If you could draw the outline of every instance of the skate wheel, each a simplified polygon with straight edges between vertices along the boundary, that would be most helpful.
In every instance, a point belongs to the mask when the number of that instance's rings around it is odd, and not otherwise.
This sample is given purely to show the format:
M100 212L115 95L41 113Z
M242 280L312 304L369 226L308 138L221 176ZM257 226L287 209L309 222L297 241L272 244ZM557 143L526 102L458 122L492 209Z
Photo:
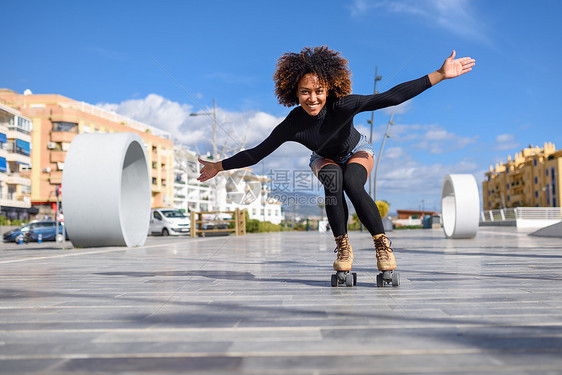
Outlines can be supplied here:
M376 278L377 282L377 287L383 287L384 285L383 275L382 273L378 273Z
M332 287L336 287L338 286L338 282L336 274L333 274L331 277L331 285Z
M357 285L357 273L352 273L353 277L353 284L354 286Z
M349 272L346 276L346 286L348 287L352 287L354 284L354 279L352 274L350 273Z
M392 286L395 287L399 286L400 284L400 274L398 273L393 273L392 276Z
M383 271L382 275L384 282L388 284L392 282L392 279L393 271L389 270L384 270L386 271Z

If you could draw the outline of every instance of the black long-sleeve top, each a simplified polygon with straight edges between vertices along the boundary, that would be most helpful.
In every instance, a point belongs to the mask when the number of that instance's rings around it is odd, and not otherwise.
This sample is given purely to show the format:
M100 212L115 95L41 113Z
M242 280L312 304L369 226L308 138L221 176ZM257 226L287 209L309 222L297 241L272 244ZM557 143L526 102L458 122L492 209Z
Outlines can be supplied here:
M352 94L337 100L332 100L328 97L325 105L317 116L310 116L301 106L294 108L289 114L272 132L265 140L253 148L239 152L233 156L222 161L222 166L224 170L246 167L255 164L274 151L283 143L289 141L294 141L302 144L319 155L330 159L345 155L352 151L359 141L361 136L353 124L353 119L356 114L366 111L371 111L399 104L416 96L432 86L427 75L418 79L402 83L383 93L371 95L358 95Z

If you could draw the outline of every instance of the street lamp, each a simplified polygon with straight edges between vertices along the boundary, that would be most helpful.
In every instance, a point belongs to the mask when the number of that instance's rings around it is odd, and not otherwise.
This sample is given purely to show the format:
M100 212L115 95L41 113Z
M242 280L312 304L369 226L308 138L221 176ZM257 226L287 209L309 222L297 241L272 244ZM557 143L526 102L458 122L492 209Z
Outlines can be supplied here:
M369 141L372 145L373 126L374 122L374 111L371 111L371 119L366 121L370 124L370 134ZM377 82L378 81L382 80L382 76L378 75L378 67L377 65L375 69L374 88L374 94L377 94L376 86ZM369 192L369 196L371 196L371 193L372 179L370 175L369 180L369 189L368 187Z
M193 117L196 116L201 116L205 115L211 117L212 121L212 142L213 152L212 157L214 161L217 157L218 159L218 154L216 140L216 101L217 100L213 99L213 108L212 112L207 111L198 113L192 113L189 115Z
M374 199L376 203L376 192L377 174L380 163L382 156L383 151L386 140L386 139L390 137L389 132L390 127L393 123L394 125L393 118L394 114L393 112L389 121L384 135L383 140L380 151L378 155L377 162L374 175Z

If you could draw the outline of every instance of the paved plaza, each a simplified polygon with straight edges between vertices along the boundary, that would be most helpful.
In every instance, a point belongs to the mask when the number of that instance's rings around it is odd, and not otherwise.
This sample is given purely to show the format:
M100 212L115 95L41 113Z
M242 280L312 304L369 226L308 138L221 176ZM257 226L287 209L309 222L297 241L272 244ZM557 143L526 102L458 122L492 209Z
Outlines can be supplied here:
M142 248L112 248L62 249L54 243L20 245L0 244L0 374L81 374L408 374L562 374L562 239L533 237L515 228L481 227L475 240L446 240L441 230L394 231L390 233L403 283L398 287L376 288L375 256L370 236L365 232L351 232L350 237L355 256L354 270L358 273L357 287L330 287L335 243L328 233L294 232L191 239L150 237Z

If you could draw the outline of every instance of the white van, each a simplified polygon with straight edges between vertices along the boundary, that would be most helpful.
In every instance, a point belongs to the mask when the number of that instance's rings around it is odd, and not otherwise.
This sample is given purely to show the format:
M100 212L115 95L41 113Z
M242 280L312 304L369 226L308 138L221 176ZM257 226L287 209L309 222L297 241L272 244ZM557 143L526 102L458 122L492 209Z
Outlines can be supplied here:
M171 235L186 235L190 234L190 218L181 211L177 209L169 208L156 208L151 210L149 229L149 234L166 236Z

